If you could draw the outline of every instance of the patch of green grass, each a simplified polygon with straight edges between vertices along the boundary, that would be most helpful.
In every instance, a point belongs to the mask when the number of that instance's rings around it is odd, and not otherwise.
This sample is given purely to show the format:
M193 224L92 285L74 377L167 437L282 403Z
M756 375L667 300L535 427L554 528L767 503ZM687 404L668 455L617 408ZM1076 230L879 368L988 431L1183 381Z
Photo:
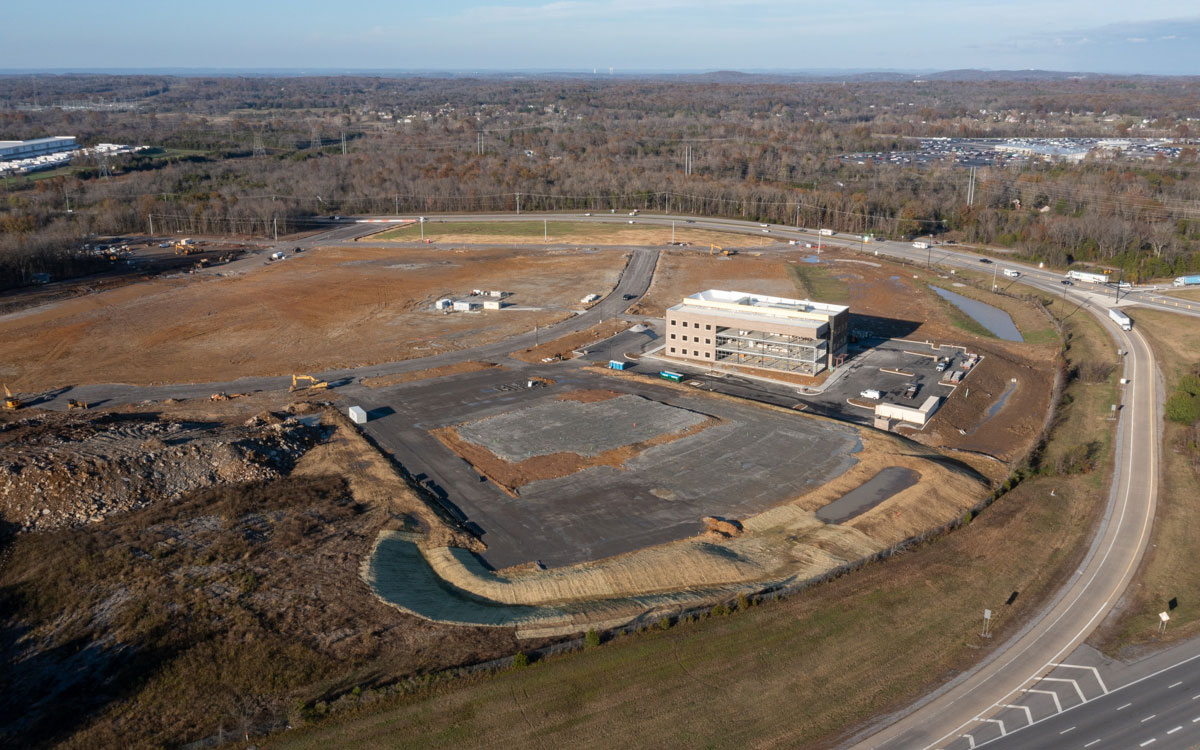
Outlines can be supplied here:
M819 264L797 263L786 266L788 273L799 294L804 298L836 304L849 304L850 296L848 284L835 276L835 269L828 265Z
M626 225L599 222L593 223L526 221L496 222L444 222L433 220L424 223L424 237L435 238L442 236L468 236L505 237L524 240L542 240L547 234L552 241L599 234L619 235L633 231L644 232L650 226ZM411 240L420 236L421 228L415 224L383 232L374 238L381 240Z

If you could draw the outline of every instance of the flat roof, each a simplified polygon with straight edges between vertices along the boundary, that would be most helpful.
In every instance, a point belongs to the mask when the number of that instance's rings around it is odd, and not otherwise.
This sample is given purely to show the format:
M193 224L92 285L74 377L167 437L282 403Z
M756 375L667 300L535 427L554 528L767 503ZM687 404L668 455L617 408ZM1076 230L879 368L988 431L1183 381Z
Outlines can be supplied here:
M776 316L772 316L749 309L744 311L723 309L714 309L705 311L724 319L742 321L748 324L762 323L765 319L772 319L776 322L780 322ZM811 331L815 337L821 335L828 325L826 321L809 318L790 318L785 320L790 326ZM696 310L695 306L686 306L682 303L668 308L668 312L673 311L677 312L685 309Z
M724 314L737 313L763 318L784 318L794 321L804 319L825 321L849 310L848 306L735 291L712 289L690 295L682 300L681 304L670 309L675 310L699 308L716 311L720 311Z
M22 145L35 145L39 144L63 141L75 141L75 136L54 136L28 140L0 140L0 147L8 147Z

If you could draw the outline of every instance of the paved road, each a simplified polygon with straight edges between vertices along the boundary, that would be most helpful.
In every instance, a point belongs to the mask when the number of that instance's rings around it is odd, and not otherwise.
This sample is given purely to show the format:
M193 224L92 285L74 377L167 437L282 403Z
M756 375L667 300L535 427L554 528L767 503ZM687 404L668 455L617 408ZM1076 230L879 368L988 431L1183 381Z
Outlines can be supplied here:
M995 719L994 731L1006 730L1003 735L990 740L978 739L973 747L986 747L992 750L1126 750L1130 748L1149 748L1153 750L1182 750L1200 747L1200 657L1191 643L1170 652L1173 661L1163 665L1161 659L1148 659L1140 670L1140 675L1119 685L1106 682L1103 669L1079 668L1058 670L1063 675L1054 690L1039 690L1040 704L1034 703L1028 714Z

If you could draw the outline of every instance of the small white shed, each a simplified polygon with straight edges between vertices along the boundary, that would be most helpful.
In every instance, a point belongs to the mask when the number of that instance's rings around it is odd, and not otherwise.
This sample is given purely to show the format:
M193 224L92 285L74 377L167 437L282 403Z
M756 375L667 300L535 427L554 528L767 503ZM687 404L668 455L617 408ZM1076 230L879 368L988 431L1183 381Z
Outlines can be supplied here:
M487 310L498 310L502 308L503 304L501 300L497 299L488 299L483 302L483 308Z
M348 417L356 424L365 424L368 420L368 416L366 412L362 407L356 405L348 407Z

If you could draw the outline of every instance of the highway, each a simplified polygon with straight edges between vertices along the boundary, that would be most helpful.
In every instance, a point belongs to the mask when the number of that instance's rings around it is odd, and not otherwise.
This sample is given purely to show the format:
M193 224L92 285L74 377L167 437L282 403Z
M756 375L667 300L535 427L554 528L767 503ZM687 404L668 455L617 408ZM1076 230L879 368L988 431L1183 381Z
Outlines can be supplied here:
M1145 549L1153 517L1158 484L1161 397L1157 369L1149 347L1135 326L1132 332L1119 331L1107 318L1110 290L1061 285L1062 275L1000 260L1001 266L1022 271L1020 282L1079 303L1102 323L1127 354L1123 374L1129 381L1122 395L1114 477L1103 520L1083 563L1074 575L1021 630L994 648L978 665L917 703L864 729L850 742L854 748L972 748L1006 736L1023 725L1037 727L1033 708L1069 678L1054 676L1074 667L1075 651L1119 601ZM829 244L940 267L989 271L977 255L944 245L928 251L900 242L863 242L843 236L819 238L813 230L724 219L693 218L654 214L633 218L638 223L716 230L762 236L764 228L777 239ZM66 397L117 403L151 399L197 397L219 390L234 391L278 389L288 385L282 378L249 378L230 383L142 388L126 386L83 386L54 394L43 406L66 408ZM657 250L636 249L616 289L595 307L548 330L546 336L581 330L625 311L624 294L642 295L649 286L658 256ZM421 359L319 374L330 381L393 373L475 359L494 359L533 344L533 331L478 348ZM629 216L562 214L438 216L436 220L505 221L531 220L629 222ZM301 242L280 243L280 247L309 246L345 241L378 229L377 225L348 223ZM1136 293L1122 300L1200 317L1200 305L1179 307L1159 295ZM765 252L789 250L787 245L759 248Z

